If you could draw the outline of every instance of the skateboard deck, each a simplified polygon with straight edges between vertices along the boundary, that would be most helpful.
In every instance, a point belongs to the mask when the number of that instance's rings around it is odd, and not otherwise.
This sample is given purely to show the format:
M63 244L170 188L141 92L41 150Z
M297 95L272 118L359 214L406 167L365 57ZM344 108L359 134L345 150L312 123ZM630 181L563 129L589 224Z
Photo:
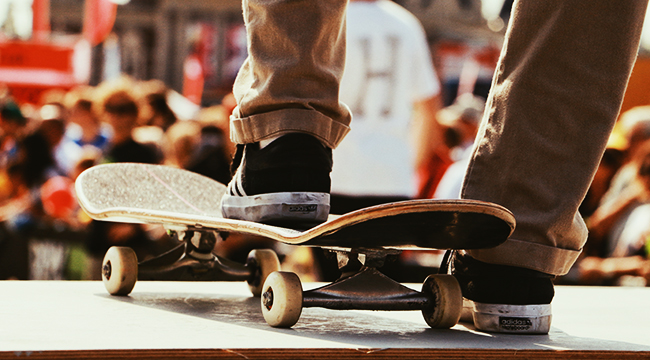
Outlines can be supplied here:
M326 222L305 230L287 228L240 220L226 219L221 216L220 199L227 189L224 185L204 176L184 170L160 165L122 163L95 166L81 174L75 183L79 204L93 219L109 221L163 224L170 229L208 229L261 236L288 244L336 248L379 248L469 249L493 247L505 241L516 226L514 216L506 209L498 205L485 202L469 200L414 200L374 206L342 215L331 215Z

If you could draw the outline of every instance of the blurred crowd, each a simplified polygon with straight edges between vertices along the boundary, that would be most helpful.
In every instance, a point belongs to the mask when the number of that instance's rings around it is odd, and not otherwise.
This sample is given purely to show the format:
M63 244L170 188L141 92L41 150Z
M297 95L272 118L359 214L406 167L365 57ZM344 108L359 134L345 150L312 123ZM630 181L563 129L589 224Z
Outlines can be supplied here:
M170 99L176 94L159 81L135 81L129 78L122 78L92 87L80 87L65 91L44 92L40 105L18 105L7 94L0 96L0 279L100 279L100 261L109 247L114 245L129 246L135 249L140 261L159 254L177 245L161 227L93 221L79 208L74 194L74 181L82 171L97 164L116 162L139 162L169 165L190 170L224 183L230 180L229 164L234 148L228 137L229 115L235 106L233 96L226 96L220 105L199 109L188 118L172 106ZM556 281L565 284L646 286L650 280L650 106L640 106L622 114L580 211L590 230L589 238L580 259L568 275ZM458 198L465 169L484 109L484 98L465 93L440 111L437 119L444 129L448 153L441 155L420 172L420 197L445 199ZM398 261L402 262L400 280L418 282L436 266L440 254L429 252L405 252ZM311 280L312 265L302 257L301 249L279 249L286 265ZM221 256L243 257L262 240L246 238L220 245Z
M191 112L188 119L186 109L174 109L174 96L181 97L157 81L138 81L125 77L92 87L79 87L68 91L54 90L43 93L39 105L16 104L6 92L0 96L0 279L99 279L100 260L111 245L131 246L142 261L175 245L161 227L92 221L77 205L73 182L82 171L97 164L119 162L136 162L168 165L188 169L227 184L230 178L229 166L232 147L228 139L228 116L234 106L228 104L230 98L226 97L223 104Z
M572 270L563 280L568 283L596 285L650 286L650 133L650 106L638 106L622 113L612 135L586 198L581 206L580 211L588 226L589 237L581 257Z

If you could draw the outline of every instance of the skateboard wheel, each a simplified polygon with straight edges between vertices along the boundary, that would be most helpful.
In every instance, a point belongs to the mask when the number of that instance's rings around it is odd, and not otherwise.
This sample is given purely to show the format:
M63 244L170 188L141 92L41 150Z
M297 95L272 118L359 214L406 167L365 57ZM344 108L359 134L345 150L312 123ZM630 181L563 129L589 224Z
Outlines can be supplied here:
M102 264L102 277L105 288L112 295L126 296L131 292L137 280L138 266L137 257L135 253L131 248L125 247L117 247L113 246L107 251Z
M261 300L261 306L263 315L267 323L273 327L288 328L294 325L300 317L302 309L303 297L301 282L299 278L295 273L287 272L274 272L268 276L263 287L264 291Z
M426 278L423 285L422 292L433 301L433 305L422 310L424 318L428 325L433 328L450 328L458 323L462 310L463 304L462 299L463 299L460 287L456 279L451 275L438 274L440 275L431 275Z
M267 277L272 273L280 270L280 262L277 255L273 250L267 249L259 249L253 250L249 253L246 264L251 267L253 276L248 281L249 289L254 296L260 296L262 292L262 287Z

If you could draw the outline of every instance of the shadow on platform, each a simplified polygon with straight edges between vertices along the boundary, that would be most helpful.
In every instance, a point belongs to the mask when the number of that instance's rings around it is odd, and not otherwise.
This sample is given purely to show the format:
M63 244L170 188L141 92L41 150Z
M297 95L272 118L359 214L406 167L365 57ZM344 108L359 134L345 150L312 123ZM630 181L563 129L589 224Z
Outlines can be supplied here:
M300 320L290 329L275 329L266 324L261 313L259 298L218 294L166 293L133 293L127 297L117 297L106 294L96 294L97 296L127 303L230 324L247 327L254 329L346 344L352 347L387 348L468 349L501 350L550 350L561 351L614 352L619 351L650 352L650 347L642 345L617 341L578 337L570 335L555 327L551 331L549 335L514 335L486 333L474 330L471 326L458 326L448 330L429 329L422 318L421 324L413 320L418 312L393 312L389 313L366 311L341 311L318 308L307 308L303 310Z

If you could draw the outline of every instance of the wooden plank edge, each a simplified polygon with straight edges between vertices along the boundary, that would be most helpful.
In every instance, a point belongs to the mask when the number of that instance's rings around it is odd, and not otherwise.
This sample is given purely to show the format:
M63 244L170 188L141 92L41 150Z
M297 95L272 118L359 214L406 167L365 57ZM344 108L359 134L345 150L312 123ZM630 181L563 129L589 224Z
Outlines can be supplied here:
M338 360L373 359L409 359L418 358L451 360L456 359L595 359L649 359L650 351L579 350L518 350L488 349L430 349L409 348L401 349L341 349L319 348L317 349L135 349L111 350L13 351L0 352L0 360L9 359L135 359L147 360L160 359L276 359L330 359L334 358Z

